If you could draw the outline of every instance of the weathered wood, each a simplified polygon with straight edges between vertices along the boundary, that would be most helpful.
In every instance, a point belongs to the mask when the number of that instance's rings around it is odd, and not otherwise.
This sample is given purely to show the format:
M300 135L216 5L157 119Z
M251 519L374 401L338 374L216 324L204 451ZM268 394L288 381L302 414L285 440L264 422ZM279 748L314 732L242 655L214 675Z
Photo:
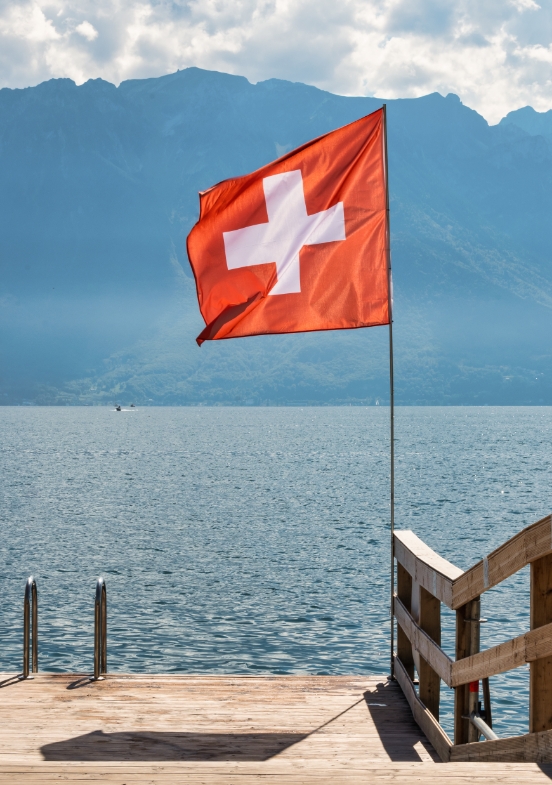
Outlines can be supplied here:
M462 571L440 556L430 548L411 531L395 531L395 555L398 562L405 568L415 581L449 607L452 607L452 600L453 582L462 575Z
M440 675L432 666L430 659L422 656L420 660L419 681L419 696L422 702L438 721L439 719ZM440 602L437 598L432 596L426 589L420 586L420 609L419 624L421 628L436 644L440 646L441 638Z
M457 609L517 572L528 564L533 562L552 552L552 516L549 515L521 531L482 560L454 580L452 591L452 608Z
M473 785L475 778L484 780L485 785L550 785L549 767L528 763L480 763L476 766L462 762L445 765L428 762L416 762L395 760L384 763L373 762L367 770L362 761L352 761L350 770L328 770L316 764L303 768L289 768L283 764L269 774L258 774L249 766L236 771L226 767L222 770L217 764L191 768L184 764L160 765L153 767L134 765L130 761L122 766L106 766L98 770L90 763L84 769L78 764L43 764L32 767L0 764L0 785L49 785L53 783L68 785L98 785L103 782L112 785L214 785L359 785L385 784L400 785Z
M471 628L470 645L469 655L472 656L480 652L480 647L480 599L479 597L472 600L469 604L471 607L471 621L468 623ZM478 712L479 706L479 680L474 680L468 684L468 714L471 715ZM478 729L470 722L468 729L468 742L478 742L480 735Z
M443 762L449 761L452 742L433 715L422 703L418 697L405 669L399 659L395 657L395 675L411 708L414 718L440 757Z
M538 732L552 729L552 653L530 662L530 687L529 728L530 732ZM532 631L552 622L552 553L531 563L530 627Z
M468 744L451 747L450 761L461 762L490 762L494 761L507 762L523 762L546 763L552 762L552 730L542 732L525 734L517 737L513 737L473 744Z
M420 610L420 584L413 580L412 581L411 604L410 613L416 625L419 626ZM413 657L416 671L419 676L420 670L420 655L418 650L414 645L413 650Z
M528 632L515 638L471 656L454 661L420 628L400 600L395 598L394 610L400 630L410 645L414 647L439 675L448 686L455 687L498 674L552 655L552 623Z
M524 529L465 572L456 567L436 553L411 531L395 531L395 553L397 559L417 582L433 595L437 597L449 607L456 610L529 564L552 552L552 516L549 515Z
M472 656L479 651L479 624L472 621L480 618L480 602L478 597L459 609L456 614L456 666L463 658ZM477 731L471 723L465 718L477 707L478 693L471 693L469 684L464 684L455 688L454 720L454 741L455 745L463 744L477 741L478 735Z
M394 760L432 763L438 758L414 720L398 684L383 677L342 676L218 677L167 676L155 677L108 675L105 681L93 684L83 676L39 674L33 682L14 682L0 689L0 764L59 764L60 781L67 782L67 767L82 765L84 776L94 766L100 782L110 781L102 769L118 764L122 776L117 785L130 784L128 766L133 766L153 784L161 767L180 765L179 776L167 777L168 782L186 782L188 775L202 771L220 785L226 785L228 772L249 774L251 784L269 776L277 783L280 772L299 774L312 769L329 778L337 772L364 775L376 762L383 767Z
M451 676L451 683L453 687L511 670L544 657L552 657L552 623L550 623L474 655L452 663Z
M397 633L397 654L412 681L414 678L414 663L412 645L408 636L399 622ZM412 577L402 565L398 562L397 567L397 596L408 613L411 607L412 583Z
M484 742L485 753L466 752L463 747L480 749L478 730L465 718L478 709L479 680L529 662L531 666L530 699L530 735L523 741L524 760L536 760L534 752L528 752L538 735L552 730L552 516L546 516L505 543L465 573L442 559L411 532L397 532L395 538L395 552L398 563L410 574L412 581L412 600L409 608L403 591L404 604L398 597L394 606L401 636L401 648L407 659L411 649L420 677L420 705L438 718L439 677L455 687L454 737L457 754L476 756L465 760L485 760L491 749L504 750L503 742ZM512 575L531 563L531 631L483 652L479 651L480 594ZM440 648L439 600L457 611L456 662L452 662ZM415 691L407 670L402 668L400 682L410 704ZM541 751L539 760L552 760L549 751ZM548 737L542 736L541 745L548 745ZM413 711L418 722L419 707ZM412 644L410 650L405 638Z
M453 763L441 766L432 747L415 724L399 685L380 677L267 676L263 677L111 675L103 682L91 684L84 674L38 674L33 682L14 682L0 689L0 785L173 785L180 782L195 785L360 785L375 783L446 785L471 785L475 775L490 785L544 785L551 782L547 770L530 763L488 764ZM445 759L450 754L467 757L465 750L450 749L450 740L419 700L405 670L396 660L396 670L418 722L422 723ZM528 744L540 751L539 761L550 746L549 732ZM469 745L469 756L490 750L485 743ZM529 745L515 760L532 760ZM512 755L503 746L494 755L500 760ZM519 740L507 740L517 751Z
M401 601L396 596L394 606L395 614L399 627L403 629L405 635L424 660L431 665L432 668L448 686L452 686L452 669L455 664L433 639L416 623L412 616L406 609Z

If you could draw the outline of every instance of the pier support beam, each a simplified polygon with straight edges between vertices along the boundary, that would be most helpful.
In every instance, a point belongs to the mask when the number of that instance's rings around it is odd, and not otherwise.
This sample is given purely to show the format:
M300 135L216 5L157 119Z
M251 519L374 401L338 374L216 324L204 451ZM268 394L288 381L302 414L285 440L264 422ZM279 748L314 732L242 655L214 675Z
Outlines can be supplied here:
M418 611L418 622L420 626L437 644L441 645L441 632L440 601L420 585L414 584L414 591L419 592L417 602L413 602L413 606L417 605ZM440 677L423 657L419 656L418 674L419 678L419 698L438 721L439 718Z
M530 663L530 688L529 729L530 733L552 729L552 657L548 656L537 660ZM530 626L534 629L552 622L552 554L549 554L531 563Z
M397 654L411 680L414 681L414 663L412 646L407 636L399 625L397 625ZM399 563L397 563L397 595L409 613L411 609L412 587L412 577L404 567Z
M456 617L456 661L480 652L480 598L478 597L457 610ZM472 711L477 710L479 694L479 683L475 681L473 685L467 684L455 688L454 731L454 745L462 744L479 741L479 734L476 728L466 718Z

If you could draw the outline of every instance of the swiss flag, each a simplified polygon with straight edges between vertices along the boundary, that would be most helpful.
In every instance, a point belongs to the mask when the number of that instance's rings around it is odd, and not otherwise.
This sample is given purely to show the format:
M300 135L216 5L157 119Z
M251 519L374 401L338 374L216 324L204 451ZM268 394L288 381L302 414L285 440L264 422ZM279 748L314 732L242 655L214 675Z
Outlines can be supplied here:
M356 328L390 323L390 288L388 216L386 194L385 113L383 109L308 143L251 174L227 180L200 194L200 218L188 236L187 250L196 281L199 304L206 326L196 342L253 335Z

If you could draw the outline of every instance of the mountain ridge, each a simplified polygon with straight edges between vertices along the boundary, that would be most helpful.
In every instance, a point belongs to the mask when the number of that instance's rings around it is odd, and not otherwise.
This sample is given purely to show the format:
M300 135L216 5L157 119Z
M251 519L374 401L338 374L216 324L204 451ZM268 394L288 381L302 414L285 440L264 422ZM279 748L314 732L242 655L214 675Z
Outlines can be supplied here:
M0 184L0 333L0 402L9 403L97 404L132 398L138 403L374 403L388 398L386 337L382 329L310 336L263 337L196 347L194 339L202 328L185 251L185 237L198 216L197 192L231 176L244 174L313 138L379 108L382 99L337 96L307 85L271 79L253 86L243 77L190 68L161 78L125 81L117 87L98 79L77 86L70 80L55 80L17 91L0 90L0 161L4 175ZM398 403L552 403L552 353L549 344L552 310L552 244L547 230L552 202L552 139L527 131L527 112L518 109L494 127L452 95L433 94L420 98L388 101L392 246L395 294L396 383Z

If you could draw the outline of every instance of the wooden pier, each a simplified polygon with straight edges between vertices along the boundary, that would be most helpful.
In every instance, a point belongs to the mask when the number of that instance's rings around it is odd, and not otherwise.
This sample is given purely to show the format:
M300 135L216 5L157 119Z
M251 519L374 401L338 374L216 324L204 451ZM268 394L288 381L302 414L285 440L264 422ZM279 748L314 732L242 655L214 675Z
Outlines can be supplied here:
M109 674L92 682L89 675L29 673L38 667L36 639L37 595L32 577L27 583L24 607L24 679L13 674L0 675L0 783L108 783L114 785L185 783L192 785L250 785L263 782L291 785L382 783L471 783L475 777L488 783L545 783L552 780L552 516L528 527L465 572L440 557L410 531L394 533L394 555L397 565L397 593L393 604L398 633L394 680L371 676L160 676ZM480 595L526 566L531 566L531 629L522 635L480 652ZM492 729L490 676L530 664L529 734L499 739ZM95 677L106 668L105 587L100 579L96 598ZM455 689L454 730L452 741L439 723L440 681ZM441 602L456 611L456 651L453 659L441 647ZM481 712L479 698L482 683L485 711Z
M444 783L472 785L473 776L484 777L487 783L544 783L552 780L552 768L529 763L443 763L418 727L398 684L381 678L295 676L223 677L108 675L105 680L92 682L84 675L37 674L33 679L18 681L6 674L0 678L0 783L31 785L105 783L112 785L140 785L186 783L193 785L254 785L261 782L288 785L359 785L363 783Z

